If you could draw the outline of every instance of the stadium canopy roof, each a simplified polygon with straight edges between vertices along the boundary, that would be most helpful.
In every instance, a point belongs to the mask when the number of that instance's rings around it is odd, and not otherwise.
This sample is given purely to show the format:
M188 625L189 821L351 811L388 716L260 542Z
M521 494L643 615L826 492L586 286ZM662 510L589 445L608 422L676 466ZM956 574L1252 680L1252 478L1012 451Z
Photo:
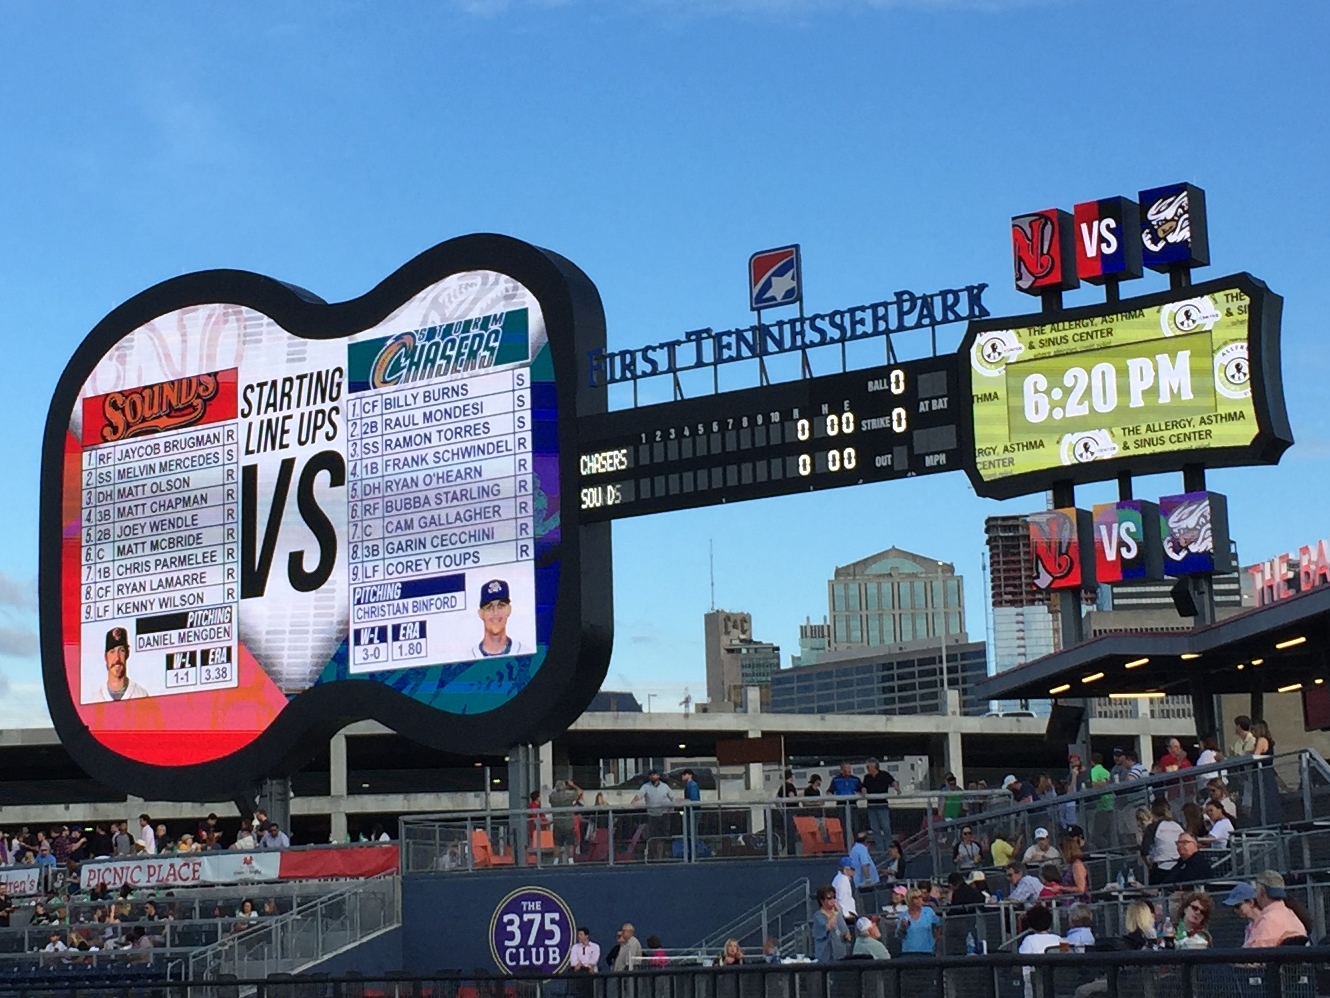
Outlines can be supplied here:
M1329 585L1234 616L1210 626L1182 632L1126 632L1107 634L992 676L976 684L976 695L991 699L1046 699L1050 697L1104 697L1113 694L1162 693L1181 696L1194 692L1194 679L1209 693L1291 692L1299 683L1308 686L1330 679L1330 589Z

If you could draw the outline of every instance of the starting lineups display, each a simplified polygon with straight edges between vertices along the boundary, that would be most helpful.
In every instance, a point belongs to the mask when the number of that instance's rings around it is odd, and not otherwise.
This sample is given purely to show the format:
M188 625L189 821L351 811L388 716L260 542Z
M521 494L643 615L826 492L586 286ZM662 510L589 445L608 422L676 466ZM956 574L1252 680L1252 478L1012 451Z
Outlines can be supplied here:
M232 369L85 398L82 445L81 560L82 703L96 703L235 686L239 569L239 446L236 413L236 371Z
M529 610L534 592L534 489L530 375L524 367L450 379L425 379L404 388L376 389L369 383L354 384L348 406L350 623L352 672L364 672L427 661L444 663L483 658L473 617L462 617L460 611L480 608L484 583L498 581ZM518 643L531 647L535 634L522 634Z

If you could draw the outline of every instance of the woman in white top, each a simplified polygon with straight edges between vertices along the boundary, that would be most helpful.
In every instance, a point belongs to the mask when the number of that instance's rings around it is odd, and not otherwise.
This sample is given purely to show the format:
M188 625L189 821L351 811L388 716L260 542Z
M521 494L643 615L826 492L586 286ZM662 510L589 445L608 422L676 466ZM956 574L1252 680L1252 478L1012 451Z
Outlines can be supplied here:
M1209 765L1222 761L1223 757L1219 747L1218 739L1213 733L1201 739L1201 751L1195 764L1198 767Z
M1234 830L1233 823L1220 803L1212 800L1205 803L1205 814L1210 825L1209 833L1204 840L1206 844L1218 847L1226 847L1229 839Z
M1165 873L1172 870L1179 858L1177 839L1183 832L1182 826L1172 819L1168 801L1163 798L1157 798L1152 805L1152 812L1156 820L1147 830L1141 848L1151 866L1151 884L1157 883Z

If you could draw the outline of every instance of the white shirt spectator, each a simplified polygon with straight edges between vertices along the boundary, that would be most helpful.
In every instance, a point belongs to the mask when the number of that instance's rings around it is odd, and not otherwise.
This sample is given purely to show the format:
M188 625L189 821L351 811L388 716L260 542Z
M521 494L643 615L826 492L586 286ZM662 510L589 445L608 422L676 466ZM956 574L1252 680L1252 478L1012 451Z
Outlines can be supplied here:
M1056 950L1064 940L1058 935L1051 933L1032 933L1022 939L1019 949L1020 954L1043 954L1051 948Z
M842 871L836 874L832 881L832 886L835 891L837 903L843 917L849 922L851 918L857 912L853 892L853 880Z
M584 944L580 942L574 944L570 954L570 964L575 969L585 967L592 973L596 973L601 955L600 945L593 941L589 941Z
M1210 836L1215 846L1226 846L1229 838L1234 830L1232 821L1226 816L1213 824L1210 830Z
M290 847L290 841L288 835L279 829L275 835L271 830L266 831L258 843L258 848L263 849L284 849Z
M648 813L655 815L665 814L672 809L673 797L671 790L662 779L659 783L654 784L649 781L642 786L637 795L645 805Z
M1158 823L1149 856L1151 864L1158 869L1172 870L1179 858L1177 840L1184 830L1179 824L1171 819L1163 819Z

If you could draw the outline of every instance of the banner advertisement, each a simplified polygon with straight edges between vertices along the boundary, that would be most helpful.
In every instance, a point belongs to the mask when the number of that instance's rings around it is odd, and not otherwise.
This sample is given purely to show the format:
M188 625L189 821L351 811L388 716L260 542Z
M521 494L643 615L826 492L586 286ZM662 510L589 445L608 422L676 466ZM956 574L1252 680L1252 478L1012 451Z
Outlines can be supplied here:
M40 876L40 868L34 865L27 865L18 867L0 868L0 884L9 896L20 896L33 895L39 893L38 887Z
M289 851L229 852L225 851L142 857L133 859L83 863L80 873L80 888L89 889L105 884L109 887L187 886L193 884L223 884L296 879L361 878L396 871L398 864L398 847L386 845Z

